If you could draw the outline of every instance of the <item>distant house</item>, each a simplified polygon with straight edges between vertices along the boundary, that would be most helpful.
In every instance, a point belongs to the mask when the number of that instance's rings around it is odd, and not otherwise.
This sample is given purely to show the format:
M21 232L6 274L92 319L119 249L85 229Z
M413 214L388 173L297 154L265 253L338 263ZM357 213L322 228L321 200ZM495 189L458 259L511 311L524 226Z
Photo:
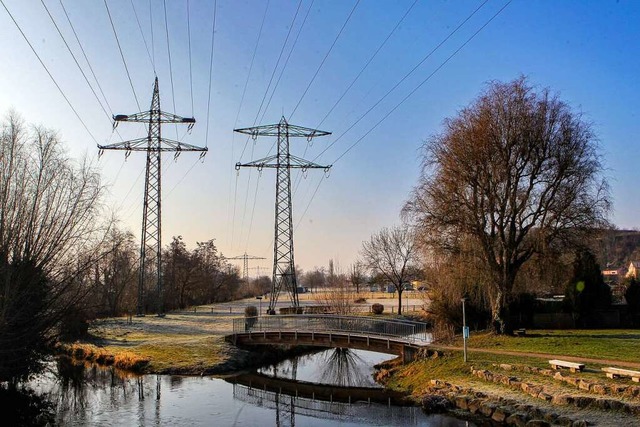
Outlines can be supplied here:
M626 275L627 278L632 278L637 279L640 275L640 261L631 261L628 268Z
M609 284L613 284L617 283L624 277L628 270L624 267L621 267L617 269L606 269L602 271L603 278L605 282Z

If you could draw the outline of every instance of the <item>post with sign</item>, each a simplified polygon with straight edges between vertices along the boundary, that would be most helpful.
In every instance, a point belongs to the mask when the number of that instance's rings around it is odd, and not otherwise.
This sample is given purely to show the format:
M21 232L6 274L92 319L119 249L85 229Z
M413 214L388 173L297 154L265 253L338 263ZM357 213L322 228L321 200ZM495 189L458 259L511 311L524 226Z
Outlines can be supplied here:
M468 298L467 299L466 293L465 295L461 300L462 304L463 318L463 353L464 361L466 364L467 360L467 340L469 337L469 329L466 325L465 303Z

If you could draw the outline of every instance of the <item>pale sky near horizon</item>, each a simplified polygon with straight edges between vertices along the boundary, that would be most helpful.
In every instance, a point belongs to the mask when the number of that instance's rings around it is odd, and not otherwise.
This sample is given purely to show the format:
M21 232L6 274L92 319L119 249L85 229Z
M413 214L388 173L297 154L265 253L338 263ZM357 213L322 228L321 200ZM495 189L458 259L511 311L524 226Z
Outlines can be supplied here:
M275 140L261 137L255 143L232 129L276 122L284 115L293 124L333 132L308 144L305 140L291 140L291 153L322 164L334 164L327 179L321 170L310 170L298 185L298 172L292 172L296 264L307 270L333 259L344 269L357 259L361 243L380 228L400 223L399 213L419 175L421 143L442 129L442 121L473 101L490 80L511 80L525 74L533 85L550 88L594 125L612 191L614 207L611 219L620 228L640 228L638 145L640 126L640 2L628 1L416 0L243 0L108 0L109 9L142 111L149 108L155 68L159 79L162 110L185 116L194 115L197 121L191 135L170 125L163 128L163 136L210 148L203 162L196 154L184 153L174 163L172 155L163 156L163 244L168 244L172 236L182 235L188 246L213 238L225 257L247 253L267 259L250 263L270 275L273 252L275 170L234 170L235 164L265 157ZM103 112L40 0L2 0L91 133L84 128L18 30L4 7L0 8L0 115L14 108L26 121L57 130L73 157L90 156L111 188L107 201L127 228L139 239L144 185L144 153L134 153L125 161L124 152L110 151L98 159L96 145L120 141L107 115L139 112L103 0L44 1L47 7L108 113ZM124 140L142 136L147 132L141 125L123 123L117 128ZM216 16L210 111L208 117L209 73L214 3ZM102 95L81 52L61 5L65 8L106 98ZM427 59L378 105L378 101L428 55ZM349 90L350 85L368 61L372 60ZM385 45L372 57L391 32Z

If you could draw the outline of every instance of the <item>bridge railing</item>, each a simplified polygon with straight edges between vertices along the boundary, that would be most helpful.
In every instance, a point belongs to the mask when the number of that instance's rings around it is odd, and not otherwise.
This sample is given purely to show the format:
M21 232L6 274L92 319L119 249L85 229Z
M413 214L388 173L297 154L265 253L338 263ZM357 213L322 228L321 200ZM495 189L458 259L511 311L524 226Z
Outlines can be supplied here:
M336 332L357 335L389 337L398 338L408 342L425 344L431 342L431 335L428 331L426 324L417 322L409 322L394 320L387 320L361 316L311 315L272 315L268 316L234 319L233 327L234 333L284 331L327 332Z

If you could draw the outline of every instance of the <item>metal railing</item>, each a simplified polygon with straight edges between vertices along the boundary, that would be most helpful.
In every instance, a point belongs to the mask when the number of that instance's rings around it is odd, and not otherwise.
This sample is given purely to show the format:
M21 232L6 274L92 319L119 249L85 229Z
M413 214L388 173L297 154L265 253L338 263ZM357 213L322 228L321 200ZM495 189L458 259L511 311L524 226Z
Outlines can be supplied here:
M413 343L426 344L431 342L431 334L428 330L428 325L424 323L393 320L387 320L361 316L313 315L281 315L277 316L252 317L233 319L233 334L252 332L294 331L303 332L336 332L351 335L376 336L387 338L391 337Z

